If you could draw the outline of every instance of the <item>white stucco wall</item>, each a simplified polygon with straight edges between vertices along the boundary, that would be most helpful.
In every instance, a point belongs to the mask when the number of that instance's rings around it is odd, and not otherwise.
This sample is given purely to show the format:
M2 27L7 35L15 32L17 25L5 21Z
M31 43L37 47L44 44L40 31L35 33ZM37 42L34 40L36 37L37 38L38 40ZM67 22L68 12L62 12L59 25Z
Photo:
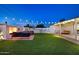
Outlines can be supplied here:
M4 23L3 26L1 23L0 25L0 29L3 34L0 34L1 35L2 35L4 40L7 39L7 40L11 38L10 34L9 33L9 29L10 31L8 24L7 27Z
M0 29L3 34L0 35L3 35L4 39L6 39L6 35L8 35L6 33L8 32L7 27L6 29L6 25L0 25ZM7 30L7 32L5 31Z
M52 33L52 29L50 28L37 28L33 29L34 31L34 33Z
M58 31L60 31L59 27L60 29L59 25L54 25L50 26L50 28L51 29L53 34L59 34L60 32Z

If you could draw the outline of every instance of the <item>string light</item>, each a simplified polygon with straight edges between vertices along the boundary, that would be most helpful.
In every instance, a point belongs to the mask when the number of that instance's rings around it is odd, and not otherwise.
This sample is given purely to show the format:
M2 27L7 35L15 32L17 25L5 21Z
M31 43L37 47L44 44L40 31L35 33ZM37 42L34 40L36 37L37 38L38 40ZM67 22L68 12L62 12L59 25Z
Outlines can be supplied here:
M28 20L25 21L28 22Z
M49 23L50 25L50 22Z
M53 25L53 22L52 23Z
M22 21L22 19L19 20Z
M8 17L5 17L5 19L8 19Z
M33 20L28 20L30 19L27 20L26 18L25 22L22 22L22 18L21 20L20 18L18 24L17 22L15 23L20 25L23 24L28 24L32 25L37 24L35 25L39 24L43 24L48 25L56 23L57 22L55 22L48 20L45 21L44 19L35 21ZM8 21L8 17L5 17L5 20ZM11 19L14 21L17 19L13 18Z
M11 19L14 20L15 20L15 18Z

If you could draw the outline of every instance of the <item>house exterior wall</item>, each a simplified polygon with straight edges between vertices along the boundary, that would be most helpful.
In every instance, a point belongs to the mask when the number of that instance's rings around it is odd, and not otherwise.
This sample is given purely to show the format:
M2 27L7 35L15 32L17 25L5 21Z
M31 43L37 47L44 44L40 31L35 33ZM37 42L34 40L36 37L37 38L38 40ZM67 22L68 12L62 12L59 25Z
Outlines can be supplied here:
M59 25L53 25L52 28L53 34L59 34L60 33L60 29Z
M6 36L8 31L9 31L7 30L6 25L0 25L0 31L1 31L1 33L0 34L4 37L2 39L6 39L7 37ZM7 32L6 31L7 30ZM2 33L2 34L1 33Z
M65 31L64 30L70 31L70 34L73 35L74 33L74 22L68 22L70 23L61 24L61 33ZM54 34L59 34L60 32L60 24L56 25L51 26L54 27L52 29Z
M1 31L0 35L4 37L1 39L6 39L11 38L10 35L10 33L15 32L17 32L18 28L13 26L9 26L4 24L2 25L0 25L0 31Z
M70 31L70 34L74 34L74 22L68 22L70 23L62 24L61 28L62 26L61 31L64 32L62 31L66 30Z
M7 31L8 29L9 33L17 32L18 30L18 28L17 27L9 26L8 25Z

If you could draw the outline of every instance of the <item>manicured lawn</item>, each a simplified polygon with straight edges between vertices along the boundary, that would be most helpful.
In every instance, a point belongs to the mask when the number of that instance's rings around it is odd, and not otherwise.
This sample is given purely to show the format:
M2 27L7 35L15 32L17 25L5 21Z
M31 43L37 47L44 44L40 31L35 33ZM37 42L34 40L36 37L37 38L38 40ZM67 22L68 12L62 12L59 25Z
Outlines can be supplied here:
M65 40L58 37L53 36L55 35L49 34L35 34L35 36L34 40L30 41L28 40L24 41L26 40L21 41L23 40L17 41L9 41L11 40L7 41L0 41L0 54L27 54L34 55L41 54L39 55L44 54L42 55L46 54L44 55L52 54L56 54L54 55L59 54L57 55L62 54L79 54L79 45L77 45L68 41Z

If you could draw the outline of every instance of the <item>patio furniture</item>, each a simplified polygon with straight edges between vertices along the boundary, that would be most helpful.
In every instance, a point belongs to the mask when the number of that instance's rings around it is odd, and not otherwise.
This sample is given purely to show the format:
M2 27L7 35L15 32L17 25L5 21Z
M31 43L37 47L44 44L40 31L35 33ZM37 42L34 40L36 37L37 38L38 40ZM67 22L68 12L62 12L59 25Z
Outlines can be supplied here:
M13 38L14 37L29 37L30 35L30 33L19 32L15 32L11 34Z
M66 30L65 30L60 34L70 34L70 31Z
M14 32L9 34L13 37L28 37L34 34L34 32L32 31L25 31L23 32Z
M77 30L77 34L79 34L79 30Z

